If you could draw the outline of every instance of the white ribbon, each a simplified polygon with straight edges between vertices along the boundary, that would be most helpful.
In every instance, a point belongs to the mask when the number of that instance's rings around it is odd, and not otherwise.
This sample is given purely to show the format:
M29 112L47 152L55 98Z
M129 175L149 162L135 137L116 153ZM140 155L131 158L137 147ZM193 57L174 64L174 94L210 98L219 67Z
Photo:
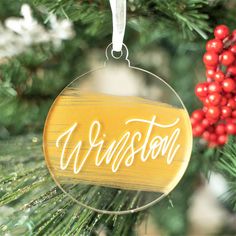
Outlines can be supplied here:
M125 31L126 21L126 0L110 0L110 2L112 13L113 28L112 43L113 51L120 52L122 49L124 35Z

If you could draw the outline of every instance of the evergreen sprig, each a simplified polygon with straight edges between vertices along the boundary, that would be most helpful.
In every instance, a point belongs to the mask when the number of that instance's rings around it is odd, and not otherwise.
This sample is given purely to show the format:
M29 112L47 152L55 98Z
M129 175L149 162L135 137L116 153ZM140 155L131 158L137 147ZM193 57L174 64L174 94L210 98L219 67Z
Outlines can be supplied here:
M158 34L162 35L162 33L168 32L168 37L183 38L192 39L199 35L205 39L207 38L207 33L211 31L209 16L206 12L210 9L216 8L225 1L214 1L210 2L202 0L160 0L162 1L150 0L148 1L140 0L138 1L127 1L128 11L128 25L133 29L140 31L140 29L144 29L146 32L155 30L156 32L151 34L158 36ZM73 0L67 1L33 0L38 6L42 5L46 7L49 12L52 12L62 17L65 17L77 23L86 25L86 30L84 31L90 35L103 35L111 32L111 17L109 1L100 1L96 0L90 1L77 1ZM139 27L135 27L137 23ZM145 26L148 24L149 28Z
M31 134L26 136L14 138L5 141L0 144L0 213L0 235L75 235L98 235L102 229L110 235L130 235L135 232L135 223L140 221L143 214L139 213L121 216L101 214L95 212L87 209L76 203L59 189L53 182L44 163L41 147L41 136ZM72 189L76 194L78 198L84 199L85 203L98 208L105 204L110 205L109 198L112 203L114 210L119 210L122 204L126 204L127 195L117 192L111 196L104 199L104 195L98 193L104 190L98 187L90 189L87 185L81 185L79 189Z
M224 147L222 151L220 151L220 156L216 164L217 171L221 173L225 178L227 180L228 188L229 188L226 194L224 194L223 198L226 202L226 204L229 204L231 209L235 212L236 212L236 143L236 139L235 138L231 138L227 145Z

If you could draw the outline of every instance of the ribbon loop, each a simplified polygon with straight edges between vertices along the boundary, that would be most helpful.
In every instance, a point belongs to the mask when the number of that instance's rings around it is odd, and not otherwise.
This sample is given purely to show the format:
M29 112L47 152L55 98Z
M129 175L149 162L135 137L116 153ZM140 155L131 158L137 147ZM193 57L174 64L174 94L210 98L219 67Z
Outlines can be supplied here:
M126 23L126 0L110 0L110 4L112 12L113 29L112 42L113 51L118 52L120 52L122 49L124 35L125 31Z

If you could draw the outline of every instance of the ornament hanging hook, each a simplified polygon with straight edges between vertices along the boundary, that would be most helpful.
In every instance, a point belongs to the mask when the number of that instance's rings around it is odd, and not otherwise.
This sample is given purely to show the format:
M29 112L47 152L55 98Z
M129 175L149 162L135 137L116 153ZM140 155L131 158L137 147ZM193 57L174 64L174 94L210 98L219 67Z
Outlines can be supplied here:
M113 31L112 38L112 50L116 52L120 52L122 49L124 35L125 31L126 23L126 0L109 0L112 12Z
M115 59L119 59L123 56L125 57L123 58L127 61L129 68L130 66L130 60L128 59L129 53L127 46L123 43L122 45L121 54L119 57L115 57L113 53L112 45L114 44L110 43L107 47L105 51L106 60L104 64L105 67L106 65L109 60L110 56L114 58Z

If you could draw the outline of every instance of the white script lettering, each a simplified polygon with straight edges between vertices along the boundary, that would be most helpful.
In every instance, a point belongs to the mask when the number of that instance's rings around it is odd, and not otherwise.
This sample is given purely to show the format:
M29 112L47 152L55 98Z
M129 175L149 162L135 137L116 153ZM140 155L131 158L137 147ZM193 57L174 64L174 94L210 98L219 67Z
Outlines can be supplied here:
M78 123L74 123L70 128L60 135L56 141L56 147L61 148L60 167L63 170L67 169L69 164L73 162L74 173L77 174L82 170L92 152L96 152L94 163L97 167L101 166L103 162L104 164L111 165L111 169L114 173L118 171L122 163L124 163L126 167L130 167L134 163L136 154L139 154L142 162L146 162L150 159L154 160L162 156L162 157L166 155L166 162L169 166L173 161L175 156L180 147L177 141L180 134L180 128L176 127L170 136L167 135L163 137L157 135L151 138L153 132L157 133L157 129L166 129L175 127L179 123L180 119L178 118L172 123L167 125L156 123L156 115L151 120L137 119L131 119L125 122L125 125L128 126L134 123L137 128L143 125L147 126L147 130L145 134L142 134L139 130L132 133L129 131L125 132L123 136L117 140L115 139L108 144L108 147L105 143L104 137L106 137L106 134L102 134L101 129L101 123L96 120L90 126L88 138L89 147L86 151L86 153L83 157L80 155L84 142L81 140L70 150L69 146L71 146L70 141L75 132L78 127ZM140 143L143 138L143 143ZM137 143L140 146L137 148Z

